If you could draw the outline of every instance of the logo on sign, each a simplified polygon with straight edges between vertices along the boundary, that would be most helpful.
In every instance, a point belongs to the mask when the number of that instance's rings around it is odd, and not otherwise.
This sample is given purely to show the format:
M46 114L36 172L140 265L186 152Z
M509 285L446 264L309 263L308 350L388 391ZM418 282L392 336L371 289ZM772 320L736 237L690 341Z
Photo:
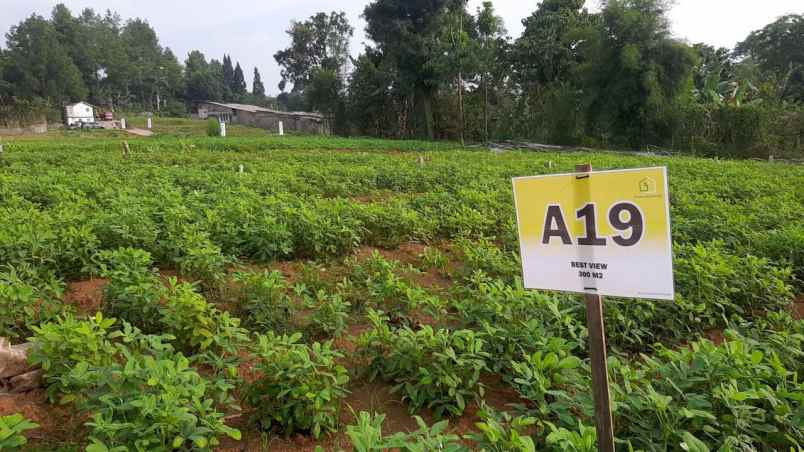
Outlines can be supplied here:
M644 177L646 178L641 179L639 183L639 190L641 194L645 195L656 194L657 190L655 180L649 177Z

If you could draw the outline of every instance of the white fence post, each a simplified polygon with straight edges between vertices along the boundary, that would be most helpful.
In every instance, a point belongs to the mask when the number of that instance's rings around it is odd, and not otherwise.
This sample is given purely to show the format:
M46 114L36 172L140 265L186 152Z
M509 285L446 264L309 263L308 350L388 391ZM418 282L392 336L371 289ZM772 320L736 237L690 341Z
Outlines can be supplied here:
M220 136L222 137L226 137L226 124L225 122L221 122L220 125Z
M147 129L152 129L152 120L149 116L149 118L147 118Z
M121 118L121 129L126 129L126 120L125 118Z
M283 136L284 134L283 123L284 122L280 121L278 123L278 131L280 136Z

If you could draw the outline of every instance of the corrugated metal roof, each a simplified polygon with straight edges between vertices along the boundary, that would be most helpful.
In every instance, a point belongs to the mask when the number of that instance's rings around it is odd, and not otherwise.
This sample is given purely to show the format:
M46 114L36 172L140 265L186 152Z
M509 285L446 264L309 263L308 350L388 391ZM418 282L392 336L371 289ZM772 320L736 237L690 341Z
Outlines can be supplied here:
M206 101L202 103L220 106L225 108L229 108L235 110L251 112L251 113L264 112L282 115L307 116L318 118L323 118L323 116L317 113L307 112L290 112L274 110L252 105L233 103L223 103L210 101Z

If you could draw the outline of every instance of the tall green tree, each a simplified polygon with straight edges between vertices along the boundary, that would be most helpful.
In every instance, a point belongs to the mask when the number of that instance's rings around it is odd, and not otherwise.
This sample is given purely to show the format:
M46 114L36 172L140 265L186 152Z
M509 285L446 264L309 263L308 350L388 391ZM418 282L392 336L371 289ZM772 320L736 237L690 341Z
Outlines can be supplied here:
M287 32L291 39L290 46L276 53L274 58L281 68L281 80L278 88L283 92L290 82L293 86L293 91L302 92L314 73L320 68L336 71L342 79L344 70L349 60L349 43L354 31L353 27L349 23L344 12L332 12L328 14L323 12L314 15L302 22L293 21Z
M424 2L417 0L376 0L365 7L364 17L367 22L366 32L383 56L393 63L399 72L402 88L412 94L416 108L416 131L418 136L429 139L435 139L433 107L434 99L440 85L444 79L444 75L439 69L438 62L444 50L443 45L439 40L443 18L447 11L448 0L432 0Z
M478 7L476 17L479 39L479 44L476 51L479 66L480 80L480 88L483 98L483 112L482 116L483 138L485 142L489 142L489 112L490 92L493 88L499 66L500 56L505 54L507 50L506 36L507 32L502 18L495 13L493 3L489 1L484 1L482 7Z
M233 76L232 92L234 97L238 100L243 100L248 93L247 89L247 85L245 80L243 71L238 61L236 65Z
M785 15L762 29L752 32L745 40L738 44L735 50L735 55L739 57L747 57L755 61L760 67L780 80L781 85L780 89L782 98L800 102L804 102L804 15Z
M216 69L206 61L204 54L199 51L195 50L190 52L185 62L185 84L184 97L189 101L201 101L206 100L215 101L219 101L223 100L223 88L222 79Z
M230 55L224 55L223 60L223 66L222 81L224 89L224 100L229 101L233 100L235 90L234 69Z
M261 79L261 76L257 67L255 66L253 76L252 91L252 95L256 98L261 99L265 97L265 88L263 83Z
M67 50L63 46L58 33L49 21L38 15L33 15L12 28L6 36L7 40L6 65L4 72L5 82L13 86L14 95L21 97L38 97L46 99L59 106L61 102L84 99L88 93L79 70L73 62Z
M688 83L695 60L694 52L686 45L672 39L667 14L670 5L664 0L609 0L602 12L601 22L597 38L583 48L585 61L583 86L587 103L588 131L595 136L613 135L620 144L635 147L661 142L663 136L669 136L670 132L666 116Z

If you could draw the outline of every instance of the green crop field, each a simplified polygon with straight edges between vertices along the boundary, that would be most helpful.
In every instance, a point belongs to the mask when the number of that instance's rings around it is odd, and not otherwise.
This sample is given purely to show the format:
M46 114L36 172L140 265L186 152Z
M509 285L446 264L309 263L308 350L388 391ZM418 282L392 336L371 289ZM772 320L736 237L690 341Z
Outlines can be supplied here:
M799 296L804 290L804 166L747 161L722 161L682 157L646 157L613 153L462 150L453 144L271 135L252 129L225 139L202 137L204 126L178 121L155 138L124 138L115 131L8 140L0 166L0 331L14 343L33 342L29 360L43 369L46 389L3 401L40 425L37 429L10 417L0 417L0 447L26 433L32 450L316 450L491 451L596 450L585 310L581 296L523 289L510 177L573 171L576 164L591 162L596 170L666 165L669 171L676 291L675 302L606 298L605 313L616 442L620 450L800 450L804 443L804 324ZM120 140L129 139L131 154L123 156Z

